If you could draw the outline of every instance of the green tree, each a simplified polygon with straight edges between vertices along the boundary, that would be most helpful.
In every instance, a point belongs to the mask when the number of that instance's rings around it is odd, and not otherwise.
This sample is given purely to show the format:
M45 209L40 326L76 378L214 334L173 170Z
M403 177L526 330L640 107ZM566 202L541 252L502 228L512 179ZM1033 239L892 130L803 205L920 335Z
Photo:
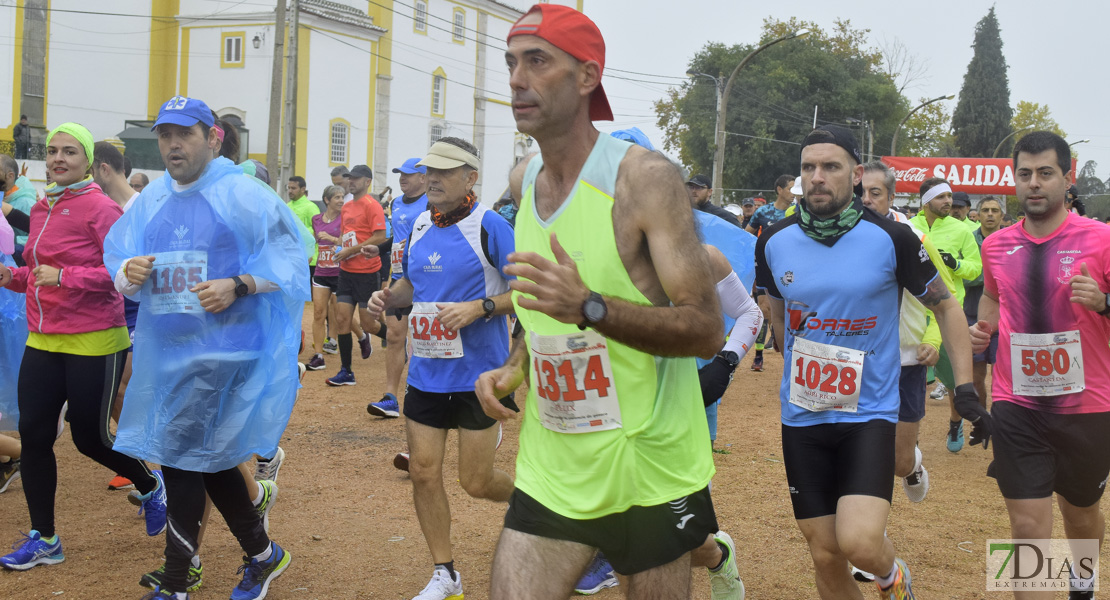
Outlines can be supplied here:
M951 130L951 116L940 101L923 108L910 117L900 132L897 150L899 156L914 156L925 157L929 156L944 157L957 155ZM921 98L918 103L923 103L929 99Z
M1010 103L1007 69L998 21L993 6L988 13L976 26L973 48L974 53L965 75L958 102L952 120L956 148L963 157L991 157L995 148L1011 131L1010 126L1013 113Z
M1081 196L1089 196L1105 194L1108 192L1107 184L1096 176L1097 164L1094 160L1087 160L1077 175L1076 182L1077 187Z
M1045 130L1053 132L1062 137L1066 138L1066 134L1055 120L1051 116L1049 106L1025 101L1019 101L1013 115L1010 125L1012 131L1016 132L1011 140L1015 143L1027 134L1035 130Z
M848 21L838 21L828 33L813 23L792 19L785 21L765 19L760 42L730 46L710 42L689 61L690 70L727 80L734 68L761 43L803 28L811 29L808 36L772 46L755 57L736 77L729 97L723 187L727 190L771 190L775 179L783 173L798 173L800 140L812 129L814 106L818 106L818 124L835 123L848 126L848 119L874 124L872 134L876 156L889 146L893 130L909 108L882 66L882 54L866 45L868 30L854 29ZM713 167L716 91L711 80L699 76L670 91L668 97L656 103L659 126L664 132L663 148L677 152L683 165L697 172L710 173ZM861 148L866 153L867 141L863 128L856 126ZM731 196L751 195L741 191Z

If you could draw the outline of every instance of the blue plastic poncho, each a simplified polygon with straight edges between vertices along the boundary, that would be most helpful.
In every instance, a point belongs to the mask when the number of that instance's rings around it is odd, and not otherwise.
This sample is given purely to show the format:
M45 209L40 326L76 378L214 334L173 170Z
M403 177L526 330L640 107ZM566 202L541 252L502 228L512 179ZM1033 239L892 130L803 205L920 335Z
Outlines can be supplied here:
M694 211L697 232L702 242L713 246L722 252L746 288L750 290L753 286L755 277L754 256L756 237L719 217L699 210ZM724 330L726 334L732 329L735 319L726 314L722 314L724 321ZM699 358L696 361L699 368L711 361Z
M212 161L197 182L182 192L174 191L169 173L146 187L131 209L115 223L105 240L105 265L114 275L127 258L154 254L155 269L137 297L140 302L134 337L133 376L127 389L114 449L137 458L190 471L214 472L231 468L255 454L272 455L287 424L299 386L297 359L304 302L309 299L309 275L298 219L275 193L223 157ZM200 281L224 278L246 273L274 282L281 290L239 298L219 315L205 312L188 289Z
M28 334L26 319L26 296L5 289L0 289L0 431L18 430L18 405L17 390L18 376ZM1 255L0 262L9 268L15 267L15 263L9 255Z

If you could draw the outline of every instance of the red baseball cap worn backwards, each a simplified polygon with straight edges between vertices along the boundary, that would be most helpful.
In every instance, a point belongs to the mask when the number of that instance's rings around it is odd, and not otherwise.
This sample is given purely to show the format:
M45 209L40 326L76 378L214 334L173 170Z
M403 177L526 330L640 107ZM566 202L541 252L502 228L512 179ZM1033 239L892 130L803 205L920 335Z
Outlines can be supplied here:
M594 22L579 11L566 6L550 4L536 4L525 13L525 17L537 11L542 15L541 23L520 25L519 21L510 29L506 42L518 35L533 35L548 42L582 62L596 61L603 73L605 58L605 44L600 31ZM589 116L591 120L614 120L613 114L601 83L591 93Z

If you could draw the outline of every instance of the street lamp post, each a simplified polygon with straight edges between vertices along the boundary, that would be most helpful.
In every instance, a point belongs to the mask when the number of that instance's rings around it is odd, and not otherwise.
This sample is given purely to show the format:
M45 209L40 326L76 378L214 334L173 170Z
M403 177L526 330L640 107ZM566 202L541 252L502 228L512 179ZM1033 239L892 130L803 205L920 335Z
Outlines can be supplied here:
M1030 126L1012 132L1001 140L993 152L992 157L997 158L998 154L1001 150L1006 141L1015 135L1035 128L1034 126Z
M709 74L694 71L691 69L686 72L687 76L692 77L700 76L712 79L714 82L716 93L716 101L715 110L716 114L715 135L715 148L721 148L723 144L724 140L721 108L723 103L723 83L719 77L715 77ZM714 197L719 198L718 193L721 184L717 178L717 166L719 158L716 151L714 155L713 174L714 172L713 189ZM721 202L717 199L717 204Z
M896 144L900 130L907 120L919 110L931 104L941 100L950 100L955 98L955 95L948 95L935 98L927 101L919 105L910 111L900 122L896 128L892 138L890 154L892 156L896 156Z
M1075 142L1069 143L1069 147L1079 144L1088 143L1092 140L1087 139L1083 139Z
M732 72L723 88L718 103L716 126L716 149L713 168L713 202L719 205L722 203L723 171L726 141L724 129L727 115L727 99L737 75L753 57L769 47L778 43L807 35L811 32L807 29L801 29L765 43L747 55Z

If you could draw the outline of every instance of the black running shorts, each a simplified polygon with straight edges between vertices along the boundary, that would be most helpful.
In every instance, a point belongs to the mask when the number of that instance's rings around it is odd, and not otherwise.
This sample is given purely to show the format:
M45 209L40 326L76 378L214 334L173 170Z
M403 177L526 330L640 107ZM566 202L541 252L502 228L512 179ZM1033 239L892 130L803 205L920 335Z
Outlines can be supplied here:
M485 414L474 391L464 391L448 393L425 392L410 385L406 387L403 409L405 417L423 425L439 429L453 429L484 430L493 426L498 422ZM511 394L500 401L503 405L515 411L519 412Z
M413 307L411 304L405 307L391 308L386 309L386 315L395 317L399 321L404 321L407 316L412 313Z
M1058 414L1035 410L1007 401L993 403L991 410L993 427L991 441L995 457L986 474L996 479L1003 497L1009 499L1036 499L1050 497L1054 491L1071 504L1081 508L1097 504L1102 497L1110 470L1110 413Z
M374 292L379 290L381 286L381 271L370 273L354 273L341 270L338 280L338 285L336 293L338 303L356 305L366 309L368 300Z
M602 551L618 573L631 575L670 563L702 545L708 537L719 530L708 487L688 496L655 506L634 506L623 512L585 520L570 519L552 511L519 489L515 490L510 498L504 524L505 528L536 536L573 542L597 548Z
M800 520L836 514L838 499L849 494L879 497L890 503L893 491L896 423L880 420L859 423L830 423L801 427L782 425L782 442L785 467L795 519Z

